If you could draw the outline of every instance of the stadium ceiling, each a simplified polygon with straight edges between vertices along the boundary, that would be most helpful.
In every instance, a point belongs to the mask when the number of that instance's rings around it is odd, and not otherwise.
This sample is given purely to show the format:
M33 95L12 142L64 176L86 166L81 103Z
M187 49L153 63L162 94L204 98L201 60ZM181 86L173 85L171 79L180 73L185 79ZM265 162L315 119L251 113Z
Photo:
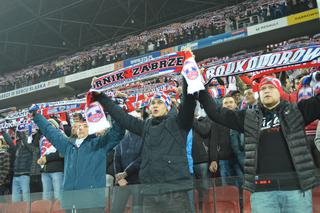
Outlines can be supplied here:
M242 0L231 0L227 1L223 0L2 0L0 6L0 73L13 71L50 60L60 55L70 54L82 50L87 47L100 43L108 43L130 34L138 33L142 31L153 27L160 26L176 19L198 13L209 8L220 8L231 4L235 4Z

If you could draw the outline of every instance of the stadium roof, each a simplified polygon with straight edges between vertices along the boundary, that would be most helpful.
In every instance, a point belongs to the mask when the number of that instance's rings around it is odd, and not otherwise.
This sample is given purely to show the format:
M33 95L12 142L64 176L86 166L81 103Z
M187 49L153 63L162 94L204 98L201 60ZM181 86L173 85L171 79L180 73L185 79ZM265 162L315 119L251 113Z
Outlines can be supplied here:
M12 71L27 67L28 65L41 63L58 56L79 51L87 47L98 43L110 41L129 34L137 33L154 26L163 24L172 20L201 11L209 8L225 6L227 4L234 4L241 1L231 0L228 1L218 0L107 0L2 0L0 7L0 73Z

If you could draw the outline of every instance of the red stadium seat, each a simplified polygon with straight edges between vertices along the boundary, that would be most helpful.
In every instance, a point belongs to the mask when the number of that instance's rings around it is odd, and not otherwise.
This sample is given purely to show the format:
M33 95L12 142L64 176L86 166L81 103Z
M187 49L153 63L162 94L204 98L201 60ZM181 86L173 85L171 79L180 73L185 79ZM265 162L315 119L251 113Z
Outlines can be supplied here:
M16 202L18 203L14 203L8 204L5 212L8 213L29 213L29 203L27 202Z
M217 201L216 203L216 207L217 213L239 213L239 209L231 202Z
M320 213L320 187L317 187L312 190L313 208L313 213Z
M6 208L6 204L4 203L0 203L0 213L5 213Z
M64 213L66 212L62 209L61 208L61 204L59 200L57 200L53 203L51 211L53 213Z
M216 200L218 204L220 202L225 203L229 203L221 205L226 207L232 205L233 205L233 209L228 207L229 210L233 212L238 213L240 212L239 195L239 191L238 187L234 186L219 186L215 188L216 194ZM218 212L221 212L218 205L217 204L217 208L216 208Z
M36 200L31 203L31 213L50 213L52 204L53 203L49 200Z
M194 189L194 201L195 209L196 213L199 213L200 212L199 199L199 193L197 189Z
M243 192L243 213L251 213L251 209L250 196L251 193L249 191L245 190Z
M204 200L203 213L209 213L214 212L215 207L214 206L214 194L215 196L216 203L221 203L216 205L216 208L217 212L223 212L224 209L228 209L233 212L238 213L240 212L239 197L239 189L235 186L217 186L219 187L215 187L215 189L211 188L209 189L209 193L208 200Z

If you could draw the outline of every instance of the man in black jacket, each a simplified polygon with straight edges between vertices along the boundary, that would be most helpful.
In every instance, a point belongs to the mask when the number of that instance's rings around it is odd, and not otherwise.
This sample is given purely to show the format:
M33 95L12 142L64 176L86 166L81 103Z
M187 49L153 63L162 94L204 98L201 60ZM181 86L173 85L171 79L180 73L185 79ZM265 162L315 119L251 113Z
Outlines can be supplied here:
M195 100L193 95L186 95L186 87L184 87L182 101L178 115L168 113L171 107L171 101L169 96L164 93L156 94L151 101L151 110L152 118L145 121L141 120L129 115L111 101L111 99L102 94L95 94L97 99L111 116L115 120L122 126L130 131L142 137L144 142L142 149L139 176L140 181L143 185L142 192L144 196L143 203L143 212L161 213L164 212L178 212L183 209L186 212L190 212L190 207L187 194L187 191L192 189L192 178L189 172L186 154L186 144L187 134L192 127L195 105Z
M318 181L315 176L315 165L310 151L308 148L306 137L304 131L304 127L314 120L320 118L320 95L298 103L299 104L291 104L280 100L281 94L283 92L280 81L276 78L271 76L266 76L260 81L259 92L261 104L255 110L250 110L234 111L217 107L213 100L206 91L201 91L199 99L211 119L221 124L245 134L245 147L244 188L252 192L251 197L251 208L252 212L308 212L312 213L312 201L311 188L317 185Z
M5 140L9 145L11 147L15 150L14 173L13 181L12 186L12 202L26 201L30 201L30 174L33 156L34 145L27 143L27 137L26 132L22 132L16 131L16 145L13 144L13 140L11 138L7 133L3 132L3 137L4 135Z
M141 162L141 150L143 143L142 138L128 131L127 131L126 135L116 147L114 157L114 167L116 182L119 187L115 188L113 196L114 199L111 206L111 213L123 212L126 206L129 196L132 195L132 213L141 213L142 209L141 207L142 205L141 197L139 191L139 185L133 185L140 183L138 175Z
M217 153L217 145L216 141L212 140L212 122L206 115L202 115L199 117L194 119L192 131L193 136L192 143L192 154L194 175L196 180L197 189L199 193L199 206L202 211L202 204L209 198L208 192L208 188L212 185L210 179L212 176L210 172L214 174L218 168L217 162L218 158Z

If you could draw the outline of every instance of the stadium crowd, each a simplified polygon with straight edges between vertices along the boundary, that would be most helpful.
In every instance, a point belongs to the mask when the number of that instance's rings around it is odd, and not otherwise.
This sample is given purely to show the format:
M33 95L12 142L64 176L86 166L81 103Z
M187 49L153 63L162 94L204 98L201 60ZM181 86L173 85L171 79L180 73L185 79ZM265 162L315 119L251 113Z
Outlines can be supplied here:
M320 80L320 66L288 71L261 77L256 88L241 77L223 77L214 79L206 88L197 95L187 94L187 82L172 75L129 84L118 90L111 91L114 99L102 93L90 92L87 104L98 103L89 114L81 110L48 117L41 115L38 106L30 106L30 119L36 124L30 129L21 130L17 128L1 129L0 136L0 203L32 202L31 193L42 192L42 200L61 201L62 207L73 212L105 212L106 198L105 188L115 185L111 194L111 213L125 212L127 201L132 195L132 213L196 212L196 206L202 206L209 195L210 178L217 178L217 185L227 186L232 185L251 192L251 212L312 212L312 201L311 190L320 184ZM0 83L2 92L61 76L86 70L106 64L225 32L306 10L315 6L315 1L260 0L244 2L217 12L209 12L182 23L177 23L129 37L114 44L109 44L44 64L27 68L12 75L3 76ZM270 52L278 51L319 43L319 34L311 37L305 36L269 45L265 49L249 52L245 50L223 58L210 58L197 63L202 67L233 61ZM123 106L138 91L145 96L148 88L160 86L170 84L170 92L155 92L146 105L133 105L133 110ZM92 121L98 118L112 124L107 131L92 132ZM195 200L193 196L193 187L197 187L199 199ZM193 186L194 181L201 186ZM243 199L240 195L241 209Z
M42 192L42 200L61 200L64 208L71 208L75 205L79 213L84 208L91 208L90 212L102 212L105 201L105 192L93 196L85 196L86 206L81 206L84 201L81 193L69 195L65 193L71 190L98 189L115 184L119 186L112 193L111 212L124 212L129 195L133 195L132 212L176 212L182 209L186 212L194 212L195 204L189 192L193 190L191 179L200 179L199 206L204 202L209 185L208 178L220 177L220 185L233 185L251 191L251 212L273 212L281 200L272 198L282 192L281 197L289 197L293 199L285 205L283 212L312 212L311 188L319 184L317 178L320 174L320 126L317 121L320 117L320 85L320 70L316 68L285 72L260 78L259 91L253 91L252 85L242 82L241 78L236 78L236 89L228 91L229 83L228 78L218 78L210 84L206 91L201 91L197 101L193 95L187 95L186 90L187 84L167 77L131 84L129 88L148 85L155 83L166 83L175 80L174 87L171 93L158 93L153 96L148 107L137 108L133 113L128 114L105 95L91 92L93 101L98 101L113 120L113 127L106 133L91 135L88 130L90 118L79 113L74 113L63 122L57 117L46 119L35 111L39 108L30 108L34 121L38 128L33 128L32 134L28 136L28 131L23 132L13 129L2 131L0 151L0 191L2 195L12 194L12 202L30 201L30 192ZM116 98L128 99L124 91L115 94ZM260 128L256 128L255 119L259 120ZM143 191L135 184L144 184ZM257 119L253 112L262 113ZM257 157L251 154L255 148ZM260 184L265 181L272 181L267 184ZM300 196L301 189L306 196ZM288 99L288 94L294 98ZM124 129L128 130L124 136ZM130 185L138 187L124 187ZM230 177L239 177L235 180ZM300 125L289 125L295 123Z
M157 29L145 31L137 35L132 35L114 43L110 43L71 55L67 56L62 56L53 61L38 65L32 65L27 68L0 76L0 92L4 92L38 83L44 81L74 73L83 71L133 57L196 40L210 36L243 28L244 27L271 20L316 7L316 0L299 0L295 1L287 0L262 0L256 1L248 0L239 4L214 11L204 13L184 22L171 24Z

